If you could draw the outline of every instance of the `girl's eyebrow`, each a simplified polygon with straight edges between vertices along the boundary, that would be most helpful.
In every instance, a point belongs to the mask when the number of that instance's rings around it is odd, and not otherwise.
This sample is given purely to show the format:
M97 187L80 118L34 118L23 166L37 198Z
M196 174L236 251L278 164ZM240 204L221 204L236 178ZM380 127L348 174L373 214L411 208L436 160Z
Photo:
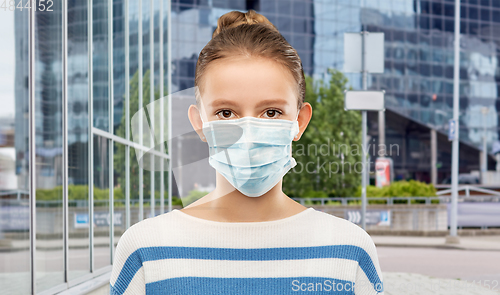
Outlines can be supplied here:
M231 106L237 106L238 104L232 100L221 98L219 98L210 103L209 106L214 108L222 106L230 105Z
M276 98L274 99L266 99L259 102L256 106L258 108L263 106L276 105L285 105L289 102L285 99L280 98ZM223 106L238 106L238 102L237 104L234 100L225 99L223 98L219 98L210 103L209 106L215 108Z
M259 107L271 105L284 105L288 104L288 101L285 99L280 98L277 98L273 99L269 99L263 100L256 105L256 107Z

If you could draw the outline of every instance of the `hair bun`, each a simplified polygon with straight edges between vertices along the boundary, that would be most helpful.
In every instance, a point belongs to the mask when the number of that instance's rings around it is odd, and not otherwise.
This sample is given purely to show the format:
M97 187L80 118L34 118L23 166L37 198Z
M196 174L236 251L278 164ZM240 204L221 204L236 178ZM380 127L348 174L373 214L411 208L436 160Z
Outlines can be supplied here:
M225 14L220 17L217 22L217 27L214 31L212 37L213 38L218 35L221 31L232 28L236 27L242 24L264 24L277 31L279 30L263 15L258 13L254 10L249 10L245 13L238 11L232 11Z

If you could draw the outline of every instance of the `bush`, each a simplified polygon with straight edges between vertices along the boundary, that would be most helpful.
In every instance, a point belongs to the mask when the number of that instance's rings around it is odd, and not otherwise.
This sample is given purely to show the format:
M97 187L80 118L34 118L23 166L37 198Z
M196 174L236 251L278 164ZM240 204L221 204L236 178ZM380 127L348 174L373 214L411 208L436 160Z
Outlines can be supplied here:
M436 189L432 184L428 184L423 182L412 180L408 181L404 180L402 181L393 182L391 185L379 188L375 186L367 186L367 197L436 197ZM373 204L384 204L387 203L383 200L374 200L369 202ZM361 197L361 185L356 192L356 196ZM395 200L394 203L407 203L407 200ZM411 203L418 203L423 201L412 200ZM433 201L434 204L438 201Z
M307 190L300 198L301 198L305 199L304 204L307 205L320 204L320 201L313 201L310 199L315 198L327 198L328 196L328 194L327 193L323 191Z
M182 206L183 204L182 205L182 201L179 197L175 196L172 196L172 203L173 207L174 205L178 206Z
M426 183L413 180L405 181L406 180L394 182L389 186L379 188L373 185L367 186L367 197L371 198L382 197L433 197L437 196L435 187L431 184ZM307 205L320 204L320 201L311 201L311 198L326 198L330 196L327 193L323 191L308 190L301 198L307 199L303 202ZM368 204L387 204L386 200L372 200L368 199ZM341 201L326 201L325 205L341 205ZM351 205L361 205L361 200L356 200L347 202ZM423 203L426 201L424 200L411 200L411 204ZM353 196L360 197L361 195L361 186L359 186L355 195ZM401 203L407 203L407 200L394 200L394 204ZM432 203L439 203L439 200L432 200Z
M328 196L326 192L322 191L307 190L303 197L304 198L327 198Z
M37 201L45 201L46 203L39 206L52 207L58 207L62 206L62 186L58 186L51 189L36 189L36 197ZM78 201L76 200L88 201L88 185L68 185L68 197L69 201ZM101 189L94 186L94 201L96 206L103 205L107 206L107 202L100 202L109 200L109 189ZM113 192L114 194L114 207L125 207L125 194L121 187L115 187ZM194 192L187 197L190 200L199 198L201 194L205 196L206 192ZM172 200L172 205L182 205L182 201L173 195ZM155 190L155 202L160 201L160 192ZM151 203L148 195L148 198L144 198L144 205ZM72 207L77 205L76 202L70 202L68 206ZM138 207L139 203L135 203L133 206ZM165 202L167 202L167 196L165 196Z

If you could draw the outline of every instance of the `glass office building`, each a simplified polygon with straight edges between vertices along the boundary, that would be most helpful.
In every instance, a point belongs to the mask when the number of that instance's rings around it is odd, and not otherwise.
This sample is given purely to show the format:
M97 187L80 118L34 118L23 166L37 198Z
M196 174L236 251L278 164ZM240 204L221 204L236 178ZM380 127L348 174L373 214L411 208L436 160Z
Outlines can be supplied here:
M171 197L180 191L170 176L170 153L167 145L145 138L139 149L157 149L150 160L162 169L144 170L137 162L130 127L131 116L153 101L170 93L193 87L196 62L200 51L210 39L219 17L228 11L254 9L266 16L298 51L306 74L318 79L328 79L327 68L343 69L343 33L365 30L385 33L385 73L369 75L369 89L384 89L386 93L386 141L401 144L400 157L393 157L398 176L427 180L430 172L429 148L429 130L436 130L438 138L439 181L451 173L451 148L445 137L447 122L452 116L453 63L453 1L437 0L316 0L130 0L36 1L37 11L17 8L1 12L0 102L0 289L2 294L54 294L109 273L117 240L130 225L172 209ZM498 63L500 52L500 0L461 0L460 107L460 171L478 170L480 144L485 133L489 147L498 138L500 74ZM159 114L161 125L168 129L184 122L170 118L185 109L173 109L170 113L161 108ZM377 142L376 114L369 114L370 136ZM361 74L346 74L355 90L361 87ZM206 186L214 179L208 176L199 182Z
M167 145L158 145L146 136L141 146L133 146L130 129L130 119L138 110L167 93L170 86L168 41L170 2L165 0L137 1L108 0L70 1L35 1L36 10L11 6L2 12L1 29L2 39L1 60L0 156L0 294L55 294L110 272L117 240L127 228L140 220L166 212L169 208L169 155ZM154 145L157 150L152 161L156 165L166 167L165 171L146 171L137 164L135 149L148 150ZM163 109L155 112L167 127L169 113Z

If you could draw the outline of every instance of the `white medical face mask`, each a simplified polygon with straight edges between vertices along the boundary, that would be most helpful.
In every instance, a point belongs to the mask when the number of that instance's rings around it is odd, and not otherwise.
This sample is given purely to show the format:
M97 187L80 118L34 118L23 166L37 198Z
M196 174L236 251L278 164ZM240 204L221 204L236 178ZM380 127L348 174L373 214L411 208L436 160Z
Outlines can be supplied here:
M251 117L245 117L238 119L220 120L203 122L203 131L209 146L209 164L221 174L238 190L245 195L251 197L257 197L263 195L276 185L285 174L297 164L295 160L291 155L291 145L294 138L299 133L299 128L297 119L293 121L278 119L266 119Z

